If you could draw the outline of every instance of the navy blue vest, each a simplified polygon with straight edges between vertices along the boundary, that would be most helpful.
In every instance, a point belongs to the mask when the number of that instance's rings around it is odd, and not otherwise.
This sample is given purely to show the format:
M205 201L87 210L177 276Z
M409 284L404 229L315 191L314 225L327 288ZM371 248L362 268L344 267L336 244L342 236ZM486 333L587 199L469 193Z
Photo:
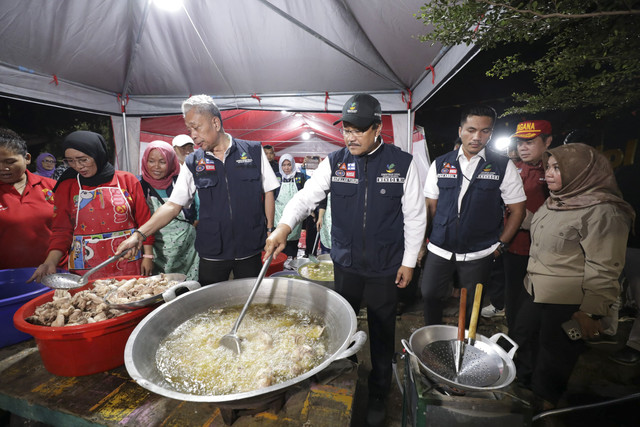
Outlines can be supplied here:
M498 241L503 228L504 207L500 189L509 160L507 157L485 150L486 161L481 159L473 175L464 178L457 159L458 151L452 151L435 159L438 180L439 194L430 240L435 245L450 252L459 253L476 252L487 248ZM470 179L469 185L461 204L461 209L458 214L458 199L463 179Z
M224 164L217 158L201 149L189 154L184 162L192 173L200 200L199 221L196 237L195 247L201 258L227 260L249 257L260 253L265 244L266 234L266 219L264 208L261 166L262 146L257 142L234 139Z
M330 154L329 159L331 166L331 183L330 187L332 224L331 237L332 241L331 256L334 263L366 276L389 275L395 274L401 264L404 250L404 222L401 200L404 193L404 183L412 156L397 147L383 143L381 147L372 154L363 156L352 156L346 147Z

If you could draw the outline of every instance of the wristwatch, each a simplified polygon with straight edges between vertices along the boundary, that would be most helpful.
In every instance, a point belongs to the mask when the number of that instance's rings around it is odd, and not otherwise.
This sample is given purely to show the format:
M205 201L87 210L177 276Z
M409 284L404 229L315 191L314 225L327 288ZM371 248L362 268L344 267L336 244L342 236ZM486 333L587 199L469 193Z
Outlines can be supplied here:
M509 248L509 244L501 241L499 241L499 245L497 248L501 255L505 253L508 249Z
M268 227L267 230L267 232L273 232L275 229L275 227Z

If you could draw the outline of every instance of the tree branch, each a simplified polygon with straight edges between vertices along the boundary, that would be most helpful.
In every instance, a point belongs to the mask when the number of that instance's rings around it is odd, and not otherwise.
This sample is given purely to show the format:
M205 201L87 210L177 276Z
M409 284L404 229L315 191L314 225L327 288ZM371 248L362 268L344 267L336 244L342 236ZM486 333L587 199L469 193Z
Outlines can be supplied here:
M519 9L508 4L495 2L487 0L475 0L481 3L496 7L501 7L519 13L532 15L542 19L555 18L561 18L580 19L607 16L632 15L640 14L640 10L631 9L627 11L604 11L580 14L569 14L557 13L545 14L525 9Z

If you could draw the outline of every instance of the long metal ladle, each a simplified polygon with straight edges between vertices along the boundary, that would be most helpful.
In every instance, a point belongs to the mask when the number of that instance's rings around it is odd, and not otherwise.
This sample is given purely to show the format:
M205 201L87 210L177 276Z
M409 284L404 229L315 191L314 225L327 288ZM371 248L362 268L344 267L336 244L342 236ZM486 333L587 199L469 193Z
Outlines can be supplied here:
M244 306L231 331L220 339L219 344L231 350L236 354L241 354L241 345L239 337L237 335L237 331L241 322L243 319L249 306L255 295L265 275L267 270L271 263L273 256L273 252L265 262L258 276L249 296Z
M314 245L309 253L308 257L311 262L315 264L315 267L317 267L320 261L317 258L314 254L317 250L318 242L320 236L320 232L318 229L314 243Z
M115 255L88 271L82 276L70 273L57 273L45 276L41 282L44 285L53 289L63 289L67 290L74 289L87 285L90 276L100 269L122 257L127 251L125 251L119 255Z

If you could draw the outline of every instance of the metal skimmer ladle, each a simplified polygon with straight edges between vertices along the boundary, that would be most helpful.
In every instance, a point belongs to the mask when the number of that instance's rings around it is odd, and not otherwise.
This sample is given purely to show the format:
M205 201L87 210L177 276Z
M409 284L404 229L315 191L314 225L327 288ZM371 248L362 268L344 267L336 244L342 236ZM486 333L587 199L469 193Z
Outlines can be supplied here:
M239 337L237 335L237 331L241 322L243 319L249 306L255 295L265 275L267 270L271 263L273 256L273 252L265 261L248 298L242 310L231 331L220 339L219 344L231 350L236 354L241 354L241 345Z
M67 290L79 288L87 284L90 276L100 269L122 257L126 252L126 251L118 255L115 255L88 271L82 276L70 273L57 273L45 276L41 282L44 285L53 289L63 289Z
M477 326L481 300L482 284L477 284L472 314L469 327L468 342L462 344L458 353L459 340L437 341L426 345L422 351L421 358L422 362L437 374L447 379L462 385L481 387L492 385L499 379L503 368L503 362L500 356L481 342L475 343ZM457 357L462 354L459 363Z
M309 260L316 264L316 268L319 263L320 262L314 254L317 250L318 242L320 236L320 232L318 229L314 243L314 245L309 253L309 257L308 255Z

